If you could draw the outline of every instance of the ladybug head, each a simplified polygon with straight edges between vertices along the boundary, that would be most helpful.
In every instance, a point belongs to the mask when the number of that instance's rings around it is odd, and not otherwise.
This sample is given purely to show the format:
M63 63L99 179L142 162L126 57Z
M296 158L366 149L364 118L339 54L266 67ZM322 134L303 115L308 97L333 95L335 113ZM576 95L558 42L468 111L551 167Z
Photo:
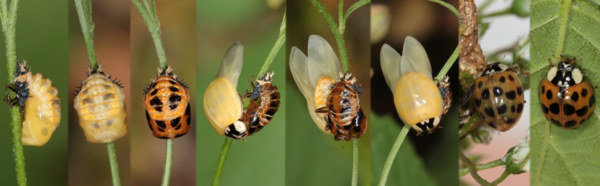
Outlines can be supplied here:
M159 67L158 70L158 76L162 76L166 75L171 76L175 78L177 77L175 76L174 75L172 71L173 71L173 70L171 66L167 66L167 68L163 68L165 69Z
M245 124L241 121L235 121L234 123L229 125L225 130L224 132L225 136L232 137L230 138L238 139L245 138L247 134L247 128Z
M488 64L485 70L483 71L481 76L488 76L496 74L496 73L505 71L509 69L509 67L508 66L503 64L499 62L494 62L496 63Z
M560 87L567 87L572 86L579 83L583 81L583 77L584 75L579 68L575 67L575 63L578 60L568 58L561 55L561 60L558 65L553 67L548 71L547 76L547 80Z

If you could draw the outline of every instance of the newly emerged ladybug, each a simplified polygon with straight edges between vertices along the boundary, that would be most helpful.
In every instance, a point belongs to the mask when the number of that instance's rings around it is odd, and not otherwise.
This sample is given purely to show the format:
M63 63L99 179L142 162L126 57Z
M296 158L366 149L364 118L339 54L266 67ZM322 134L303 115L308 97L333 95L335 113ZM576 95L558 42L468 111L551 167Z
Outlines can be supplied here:
M418 134L427 133L431 133L437 128L444 114L447 113L451 103L451 94L449 88L448 76L436 84L433 79L429 60L426 52L423 46L413 37L407 36L405 39L403 49L403 56L387 44L383 45L380 56L381 66L386 82L392 91L397 112L402 121L413 128Z
M41 146L47 143L57 127L59 126L61 117L60 99L59 99L57 89L52 84L51 80L44 78L38 73L33 76L25 62L17 65L17 70L15 73L15 78L12 83L8 88L16 93L16 98L12 99L5 97L6 100L11 106L18 105L23 113L22 132L22 136L21 140L24 145Z
M539 93L540 101L545 117L553 123L565 129L572 129L580 126L589 118L595 107L595 101L594 88L588 82L583 80L584 74L579 68L575 67L576 59L567 58L561 55L561 59L557 66L553 66L547 73L545 78L540 82Z
M158 69L158 76L145 90L145 94L144 101L146 117L149 126L154 136L163 139L171 139L179 137L189 132L191 123L190 97L186 86L176 78L178 77L172 73L172 69L170 66L165 69Z
M360 94L360 89L356 83L356 79L349 73L341 73L341 67L335 54L328 42L318 35L310 35L308 45L308 56L304 55L296 46L292 48L290 56L290 68L295 81L298 87L306 99L309 112L313 120L322 131L334 134L334 140L358 138L366 132L367 126L367 120L360 107L358 95Z
M472 89L472 93L475 99L475 109L485 124L496 130L504 132L512 128L517 122L522 114L525 103L522 84L513 69L503 64L497 62L492 64L488 64L486 68L482 73L480 77L475 80Z
M227 52L220 64L217 76L209 85L204 94L203 101L204 112L209 122L218 134L235 139L240 139L246 137L248 134L248 129L245 123L241 121L239 121L242 116L243 112L242 100L236 89L238 80L241 70L243 59L243 45L237 41Z
M98 66L98 69L90 71L87 78L76 92L76 96L74 101L74 105L79 117L79 124L83 130L86 137L87 141L94 143L106 143L114 141L127 134L125 100L125 95L119 82L113 79L102 71L102 66Z
M244 97L245 101L249 101L249 105L244 111L241 121L247 125L248 131L248 135L254 134L259 131L270 122L274 115L277 111L280 103L280 95L277 91L278 88L272 84L272 79L273 73L267 73L261 78L257 79L256 84L251 83L251 91L247 92Z

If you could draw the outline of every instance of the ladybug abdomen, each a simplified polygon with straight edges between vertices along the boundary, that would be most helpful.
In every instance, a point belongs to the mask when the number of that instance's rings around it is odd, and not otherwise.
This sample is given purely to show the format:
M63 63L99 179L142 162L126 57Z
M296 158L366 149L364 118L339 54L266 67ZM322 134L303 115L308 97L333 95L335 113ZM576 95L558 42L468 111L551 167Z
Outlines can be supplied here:
M512 72L502 72L491 76L485 76L477 79L475 82L476 87L474 92L476 109L483 120L488 126L500 131L506 131L512 128L517 122L519 120L523 110L525 101L524 100L523 90L520 82L516 75Z
M594 89L588 82L584 82L562 89L557 86L544 78L540 84L540 101L544 114L549 121L563 128L570 129L576 128L580 126L589 118L595 107L595 100Z
M190 98L186 88L170 76L166 75L157 78L155 82L151 86L146 95L144 100L146 109L146 115L149 126L153 132L153 135L158 138L167 138L172 139L186 134L190 130L191 114L189 103Z

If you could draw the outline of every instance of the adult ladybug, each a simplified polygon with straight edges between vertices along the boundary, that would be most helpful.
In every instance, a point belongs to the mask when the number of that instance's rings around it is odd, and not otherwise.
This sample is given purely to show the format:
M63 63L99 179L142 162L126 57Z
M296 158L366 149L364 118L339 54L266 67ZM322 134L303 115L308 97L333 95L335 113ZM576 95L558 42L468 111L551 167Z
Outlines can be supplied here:
M249 106L245 110L241 120L243 122L247 125L248 131L248 135L254 134L259 131L270 122L277 111L280 103L280 95L278 91L277 93L278 88L272 84L272 79L273 73L267 73L261 78L257 79L256 83L251 82L251 87L252 87L250 92L246 92L244 98L249 102Z
M236 139L240 139L245 138L248 134L248 129L246 125L243 121L240 121L243 115L243 111L242 100L236 89L243 61L243 46L240 42L236 42L233 46L229 48L219 66L217 77L210 83L205 91L203 99L204 112L209 122L216 132L220 135Z
M327 41L317 35L310 35L308 43L308 56L304 55L296 46L292 48L290 56L290 70L299 89L306 99L309 113L315 123L323 132L332 134L335 140L358 138L366 132L367 126L367 119L360 107L358 95L360 94L360 90L355 78L349 73L340 73L342 70L335 53Z
M441 81L434 80L432 76L430 62L423 46L414 38L410 36L405 38L403 49L403 57L390 46L384 43L380 53L381 66L386 82L392 91L397 112L402 121L413 128L419 134L426 133L430 134L440 127L439 124L442 118L448 111L451 104L451 93L449 89L449 79L447 76Z
M170 66L165 69L158 69L158 76L145 90L145 94L144 101L146 117L149 126L154 136L163 139L171 139L179 137L189 132L191 123L190 97L186 86L176 78L178 77L172 73L172 69Z
M52 84L51 80L44 78L38 73L33 76L26 64L27 63L17 64L17 70L15 73L15 78L12 83L8 88L16 93L16 97L11 100L8 96L4 98L11 106L18 105L23 113L22 132L22 138L21 140L24 145L41 146L47 143L55 130L59 126L61 117L60 99L59 99L57 89Z
M539 92L539 96L542 109L546 118L556 125L566 129L572 129L580 126L589 118L595 107L595 101L594 88L587 82L583 80L584 74L579 68L575 67L576 59L567 58L561 55L561 59L557 66L552 66L545 76L547 77L540 82Z
M79 117L79 124L83 130L86 137L87 141L94 143L106 143L114 141L127 134L125 99L125 95L119 82L113 79L108 75L103 72L102 66L99 65L97 69L89 72L88 77L76 91L74 103L74 107Z
M492 64L488 64L486 68L482 73L480 77L475 80L472 89L472 93L474 96L475 108L485 124L496 130L504 132L512 128L517 122L522 114L525 101L524 98L522 85L513 69L503 64L497 62Z

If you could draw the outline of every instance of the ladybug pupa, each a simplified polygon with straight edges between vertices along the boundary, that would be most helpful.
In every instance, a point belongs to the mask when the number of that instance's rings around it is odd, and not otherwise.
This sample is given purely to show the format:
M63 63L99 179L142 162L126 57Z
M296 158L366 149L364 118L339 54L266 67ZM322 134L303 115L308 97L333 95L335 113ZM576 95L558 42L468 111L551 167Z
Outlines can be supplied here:
M125 99L125 95L122 88L118 82L102 71L102 66L99 65L97 69L89 72L88 77L76 92L76 96L74 102L74 107L79 117L79 124L83 130L86 137L87 141L94 143L108 143L116 140L127 134Z
M251 81L251 90L246 92L244 95L244 103L248 102L248 106L244 110L243 116L240 120L245 123L248 129L248 135L251 135L259 131L267 125L271 121L275 114L278 110L280 102L280 95L277 86L273 85L272 81L273 73L266 72L262 77L257 79L256 82Z
M44 78L38 73L33 76L25 62L17 65L16 77L8 88L16 93L17 97L11 100L6 97L6 101L11 105L18 105L23 113L22 132L22 136L21 140L24 145L41 146L47 143L60 123L61 115L60 101L57 89L52 84L51 80Z
M220 135L236 139L240 139L245 138L248 134L248 129L245 123L241 121L239 121L243 113L243 107L241 98L236 89L243 61L243 46L240 42L236 42L227 52L220 64L216 78L210 83L204 94L203 101L204 112L209 122L216 132Z
M409 36L405 38L403 49L403 55L401 55L388 45L384 44L381 50L380 57L381 68L383 72L386 82L393 93L394 102L398 115L404 123L412 127L419 134L424 133L431 133L438 127L443 115L449 107L450 99L443 99L441 91L444 92L444 97L448 97L449 92L447 87L448 83L448 78L438 84L447 86L438 88L432 77L430 62L424 47L414 38Z
M145 90L145 94L144 101L146 118L149 126L154 136L163 139L173 139L184 135L189 132L191 123L191 111L189 102L190 98L187 88L182 82L178 80L176 75L172 73L172 69L170 66L165 69L158 68L157 78L151 82Z
M308 57L297 48L293 46L290 56L290 68L295 81L299 89L306 99L309 113L311 117L319 129L326 133L331 133L335 140L350 140L352 137L356 139L363 135L366 130L367 124L367 120L361 109L358 96L361 91L354 76L349 73L341 73L341 67L335 54L328 42L318 35L310 35L308 45Z

